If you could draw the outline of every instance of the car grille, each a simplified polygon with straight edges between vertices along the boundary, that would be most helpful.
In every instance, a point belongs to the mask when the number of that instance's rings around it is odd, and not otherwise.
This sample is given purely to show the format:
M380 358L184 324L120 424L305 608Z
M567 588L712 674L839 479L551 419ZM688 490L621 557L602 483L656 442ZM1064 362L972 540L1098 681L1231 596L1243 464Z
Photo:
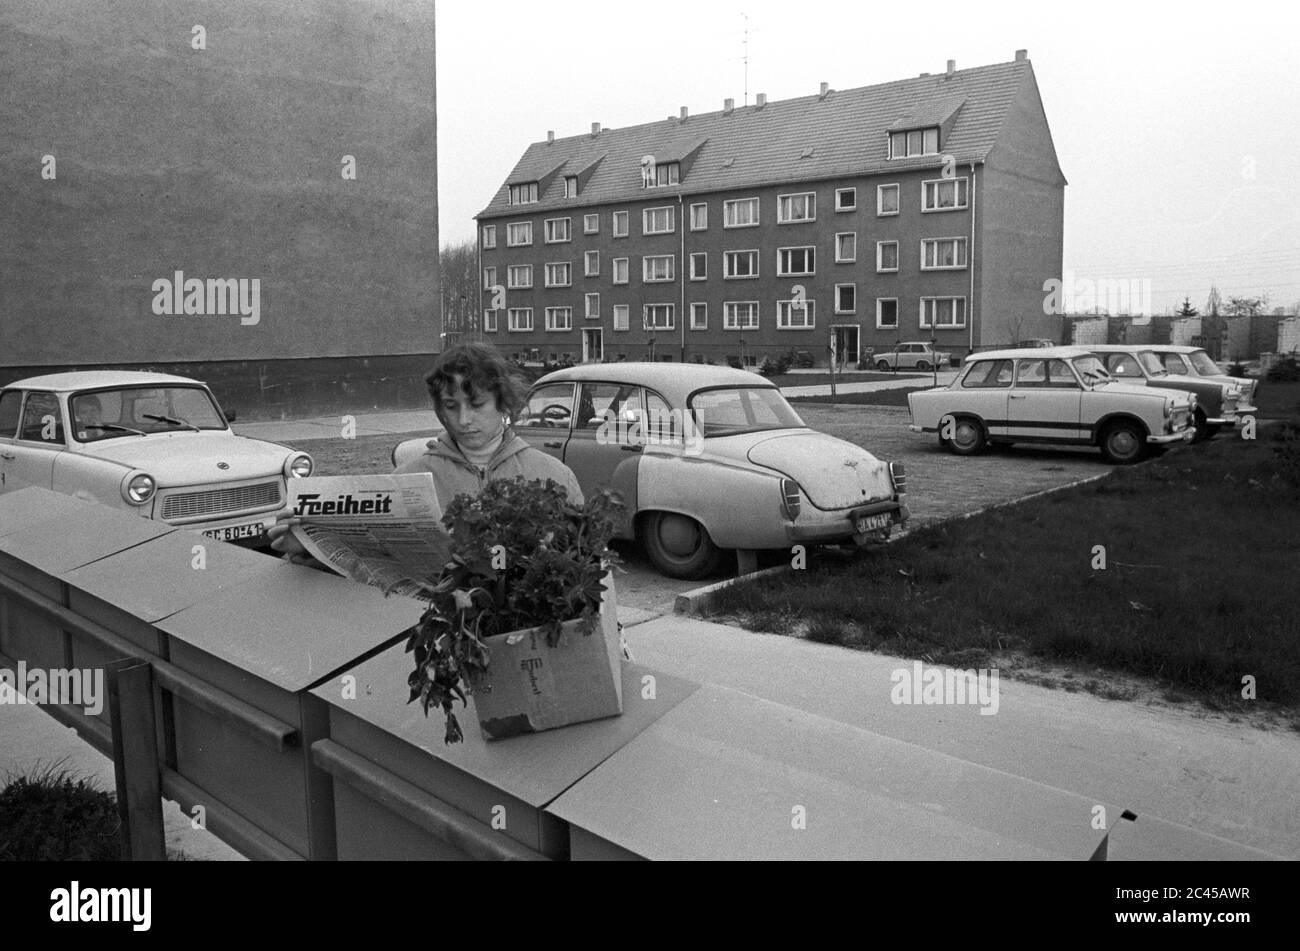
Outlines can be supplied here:
M1172 412L1170 423L1170 432L1179 432L1186 428L1189 423L1190 413L1184 409L1179 409Z
M275 506L281 502L280 484L277 480L243 486L173 494L163 499L162 520L171 520L222 515L255 508Z

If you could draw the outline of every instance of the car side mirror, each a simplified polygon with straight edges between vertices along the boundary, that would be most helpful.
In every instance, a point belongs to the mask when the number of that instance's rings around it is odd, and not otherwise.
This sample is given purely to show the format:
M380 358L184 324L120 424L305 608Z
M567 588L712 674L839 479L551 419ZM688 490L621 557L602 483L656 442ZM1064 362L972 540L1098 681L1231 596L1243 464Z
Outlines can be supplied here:
M225 415L228 422L232 423L236 421L237 415L236 411L234 409L230 409L225 411Z

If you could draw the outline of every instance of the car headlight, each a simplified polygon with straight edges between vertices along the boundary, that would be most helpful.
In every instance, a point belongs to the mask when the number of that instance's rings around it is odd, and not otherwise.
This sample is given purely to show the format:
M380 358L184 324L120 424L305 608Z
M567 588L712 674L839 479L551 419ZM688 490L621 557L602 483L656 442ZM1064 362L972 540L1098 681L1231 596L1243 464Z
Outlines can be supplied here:
M142 505L148 502L153 496L156 490L156 481L146 473L138 473L124 480L122 487L123 498L131 505Z
M1171 417L1173 412L1175 404L1173 398L1167 398L1164 407L1164 417L1167 419Z
M299 453L287 458L284 467L284 473L287 478L304 478L310 476L314 467L312 458L307 453Z

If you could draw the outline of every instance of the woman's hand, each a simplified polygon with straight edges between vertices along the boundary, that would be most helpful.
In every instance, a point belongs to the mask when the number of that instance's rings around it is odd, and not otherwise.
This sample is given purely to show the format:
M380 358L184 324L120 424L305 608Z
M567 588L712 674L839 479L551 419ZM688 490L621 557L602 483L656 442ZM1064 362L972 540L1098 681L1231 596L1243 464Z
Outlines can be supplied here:
M291 532L292 526L299 522L298 518L291 516L289 508L277 514L276 522L268 528L268 536L272 550L288 555L288 559L291 563L316 566L320 564Z

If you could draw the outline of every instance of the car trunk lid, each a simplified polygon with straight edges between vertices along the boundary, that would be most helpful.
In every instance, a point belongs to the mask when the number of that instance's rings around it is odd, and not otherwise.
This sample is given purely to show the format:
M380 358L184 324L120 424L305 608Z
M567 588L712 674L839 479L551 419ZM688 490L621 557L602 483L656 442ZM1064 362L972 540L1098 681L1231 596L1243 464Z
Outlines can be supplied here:
M822 510L847 509L892 498L894 493L888 466L866 451L829 435L813 432L795 432L771 436L751 445L747 454L750 462L777 471L798 482L813 505Z

